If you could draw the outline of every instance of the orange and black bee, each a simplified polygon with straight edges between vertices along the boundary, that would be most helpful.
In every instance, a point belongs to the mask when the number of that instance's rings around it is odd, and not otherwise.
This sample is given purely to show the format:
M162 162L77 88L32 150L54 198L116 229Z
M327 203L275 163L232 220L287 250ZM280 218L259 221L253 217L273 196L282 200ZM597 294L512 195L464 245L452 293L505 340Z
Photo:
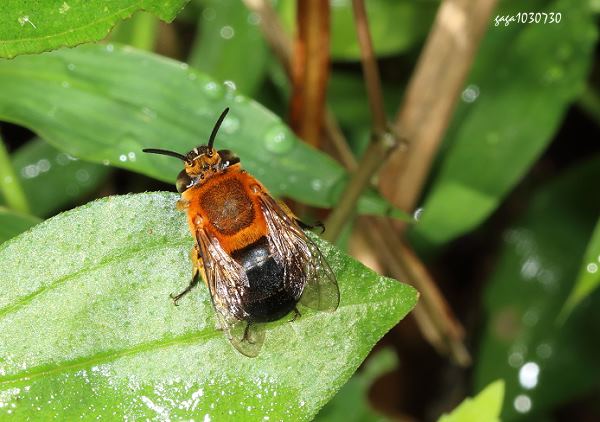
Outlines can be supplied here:
M143 152L173 156L183 161L185 168L178 174L176 186L182 197L177 204L178 209L187 210L188 224L195 241L192 253L193 273L189 287L173 297L175 304L198 283L200 274L208 286L219 323L234 347L244 355L252 357L258 354L264 340L264 331L260 323L278 320L293 311L298 315L297 303L317 310L334 311L339 303L339 292L335 276L316 245L301 229L312 228L298 220L285 204L274 200L262 184L242 168L238 157L229 150L214 150L213 145L217 132L229 109L225 109L214 126L207 145L198 146L184 155L163 149L144 149Z

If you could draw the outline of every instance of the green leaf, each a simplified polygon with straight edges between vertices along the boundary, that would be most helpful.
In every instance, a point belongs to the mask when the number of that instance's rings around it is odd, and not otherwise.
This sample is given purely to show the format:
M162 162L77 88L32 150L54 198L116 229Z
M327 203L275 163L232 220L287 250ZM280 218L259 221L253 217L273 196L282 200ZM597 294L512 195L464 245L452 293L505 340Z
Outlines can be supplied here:
M91 0L4 0L0 9L0 57L9 58L22 54L42 52L66 46L71 46L104 38L115 24L121 20L129 17L138 10L146 10L156 15L162 20L170 22L189 0L113 0L107 1Z
M29 215L16 212L0 206L0 243L12 238L25 231L31 227L39 223L41 220L35 217Z
M438 422L493 422L500 421L500 413L502 406L504 391L504 380L497 380L489 385L475 397L466 399L453 411L447 415L443 415Z
M369 405L368 398L368 392L373 383L381 376L395 369L398 365L398 361L397 356L391 348L386 348L372 354L363 366L342 388L336 395L319 413L315 419L315 422L355 422L384 421L388 419L376 413Z
M573 289L561 313L565 318L572 310L578 304L594 290L600 283L600 272L598 268L600 264L600 220L598 220L585 254L583 264L579 271L579 273Z
M218 116L225 107L232 107L223 124L215 145L219 148L228 148L238 153L245 168L264 183L274 195L283 194L306 204L322 207L332 207L337 203L349 176L340 165L328 156L301 142L279 118L261 106L182 63L149 53L110 44L105 46L91 45L34 56L22 56L10 61L0 61L0 118L31 128L50 143L74 156L93 162L115 165L173 183L182 167L180 161L172 158L141 153L143 147L159 147L185 153L197 145L206 142ZM372 210L388 213L391 206L372 190L359 203L359 211ZM402 212L403 218L411 218Z
M356 369L378 339L414 307L418 294L412 287L379 276L313 235L338 278L342 304L333 314L302 309L303 315L292 323L286 318L268 325L264 347L257 358L248 358L236 352L215 325L214 313L206 286L198 286L175 307L168 295L187 286L192 269L188 253L193 244L183 213L174 210L178 195L168 193L149 193L105 198L54 217L26 233L0 246L0 337L0 417L72 420L81 417L119 419L233 419L310 420Z
M600 363L597 358L600 354L600 294L593 294L576 308L564 324L558 324L557 317L572 289L588 241L597 219L600 208L597 197L592 194L600 177L600 155L566 171L536 193L523 217L505 232L497 266L486 285L484 306L487 316L475 368L475 384L478 389L499 377L506 381L506 398L503 411L503 420L537 420L562 402L598 387L600 376Z
M424 38L432 22L437 6L436 2L417 2L409 0L371 0L365 3L371 37L376 56L383 56L395 54L405 51ZM330 54L333 59L342 60L360 60L360 47L357 40L356 29L352 7L352 2L347 0L330 1L331 9L331 29ZM295 25L295 2L281 1L279 9L283 22L291 33Z
M188 62L192 66L204 72L221 81L231 80L243 94L252 96L256 93L264 79L267 67L268 56L268 49L259 27L260 19L256 13L250 12L241 0L222 1L218 0L205 1L206 5L201 14L199 21L199 29Z
M32 209L32 213L41 217L47 216L73 203L77 200L95 191L106 178L110 170L108 167L79 160L66 153L60 151L40 139L36 139L26 144L13 154L13 164ZM4 203L0 197L0 204Z
M531 11L561 12L563 19L559 24L539 24L490 27L479 52L453 126L446 141L449 149L443 158L440 170L425 201L419 225L415 226L417 234L432 243L441 244L471 230L487 218L497 207L508 193L522 178L550 141L559 126L568 107L582 92L590 66L597 33L597 28L588 2L573 2L569 0L557 0L537 9L531 4ZM518 7L521 12L522 2L516 0L504 7Z

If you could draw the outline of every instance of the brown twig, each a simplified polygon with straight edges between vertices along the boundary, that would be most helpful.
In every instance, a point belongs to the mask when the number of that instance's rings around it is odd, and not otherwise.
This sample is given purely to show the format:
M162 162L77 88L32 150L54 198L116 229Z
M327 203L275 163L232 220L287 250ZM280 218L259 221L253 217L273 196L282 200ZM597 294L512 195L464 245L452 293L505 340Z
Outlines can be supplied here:
M361 194L371 183L372 178L377 172L391 151L398 143L397 139L388 129L383 103L383 97L379 72L372 45L365 8L362 0L353 0L353 4L357 34L361 52L361 60L373 122L372 138L369 146L351 179L347 185L337 205L330 214L326 222L327 232L323 235L326 240L335 241L342 231L343 227L350 221L355 211L357 202Z
M370 34L365 6L363 0L353 0L353 5L357 34L359 42L361 55L361 62L364 75L372 118L373 126L373 133L376 137L387 131L387 119L385 114L383 97L378 67L373 50L372 42Z
M290 104L290 125L296 134L307 143L318 148L321 144L321 132L325 107L326 91L329 72L329 42L330 8L329 3L321 0L297 0L296 24L297 29L294 44L294 54L292 60L292 94Z
M381 171L379 186L381 191L394 205L408 212L412 211L418 199L434 158L454 110L456 102L474 58L477 47L490 21L490 17L497 0L444 0L440 6L435 21L415 70L409 82L403 102L397 114L395 125L398 131L411 144L406 153L398 151L393 153Z
M440 324L439 319L433 316L430 307L422 306L414 314L426 339L441 353L450 351L455 361L464 364L469 358L461 338L456 338L454 332L448 331L447 324ZM382 252L382 257L396 278L409 282L414 281L412 277L422 277L420 273L407 271L406 266L400 266L401 259L397 256L402 248L396 248L396 242L400 242L399 238L395 238L392 231L388 231L374 224L371 230L362 231L368 234L369 243ZM276 14L264 11L272 10L265 0L244 0L249 7L261 15L261 25L268 41L276 53L285 68L289 68L290 55L282 53L279 45L288 43L276 38L286 35L281 31L277 31L282 27L278 23ZM338 126L334 116L328 111L325 117L328 138L334 140L334 145L342 158L342 162L351 172L357 168L356 160L349 150L345 139ZM429 285L430 289L421 287L423 295L432 295L431 291L441 299L440 314L450 310L434 282L417 282L420 287ZM461 332L460 324L450 315L446 316L457 325ZM435 307L437 302L426 300ZM461 358L462 351L465 355ZM417 257L415 262L419 262Z

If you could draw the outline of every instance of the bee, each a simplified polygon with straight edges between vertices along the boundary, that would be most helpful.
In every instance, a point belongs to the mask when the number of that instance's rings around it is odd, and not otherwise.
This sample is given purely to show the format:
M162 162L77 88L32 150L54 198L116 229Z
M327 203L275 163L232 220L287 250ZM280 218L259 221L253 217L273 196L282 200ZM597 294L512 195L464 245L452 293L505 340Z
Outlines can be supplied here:
M160 149L143 149L147 153L160 154L178 158L184 162L184 168L177 177L176 187L181 196L176 208L186 211L189 228L195 240L191 255L193 268L191 282L181 293L172 296L175 304L198 284L200 275L208 287L219 325L235 349L249 357L257 356L264 341L264 323L278 320L294 311L294 319L299 316L298 303L313 309L333 312L338 307L340 297L336 277L317 246L302 230L314 227L301 222L283 202L276 201L259 181L241 167L240 159L230 150L215 150L213 146L219 128L229 110L225 108L217 121L206 145L200 145L184 155L176 152Z

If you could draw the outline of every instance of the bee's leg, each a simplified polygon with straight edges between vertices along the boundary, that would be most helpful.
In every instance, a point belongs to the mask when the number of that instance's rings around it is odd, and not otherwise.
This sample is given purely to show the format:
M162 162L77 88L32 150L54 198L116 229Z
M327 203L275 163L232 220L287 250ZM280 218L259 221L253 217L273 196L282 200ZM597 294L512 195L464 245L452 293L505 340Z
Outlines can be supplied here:
M311 225L307 224L296 218L295 220L296 222L300 227L300 228L305 229L311 230L315 228L320 228L320 234L323 234L325 231L325 227L323 223L318 221L313 225Z
M278 201L279 205L288 217L295 221L302 229L306 229L311 230L317 227L321 229L321 234L323 234L325 230L325 225L321 222L317 222L313 225L307 224L298 219L295 215L284 202Z
M301 314L297 307L294 307L294 315L290 321L288 322L293 322L299 317L301 317Z
M178 306L178 301L184 296L188 293L198 284L200 277L199 265L200 265L199 255L198 250L196 245L190 252L191 259L193 264L192 276L191 280L189 284L183 291L176 295L171 294L170 296L173 300L175 306Z
M256 342L255 341L250 334L251 324L252 323L248 322L245 328L244 333L242 340L248 342L249 344L253 344Z
M176 206L177 210L182 211L186 210L188 207L189 206L189 202L183 199L179 199L176 203Z

